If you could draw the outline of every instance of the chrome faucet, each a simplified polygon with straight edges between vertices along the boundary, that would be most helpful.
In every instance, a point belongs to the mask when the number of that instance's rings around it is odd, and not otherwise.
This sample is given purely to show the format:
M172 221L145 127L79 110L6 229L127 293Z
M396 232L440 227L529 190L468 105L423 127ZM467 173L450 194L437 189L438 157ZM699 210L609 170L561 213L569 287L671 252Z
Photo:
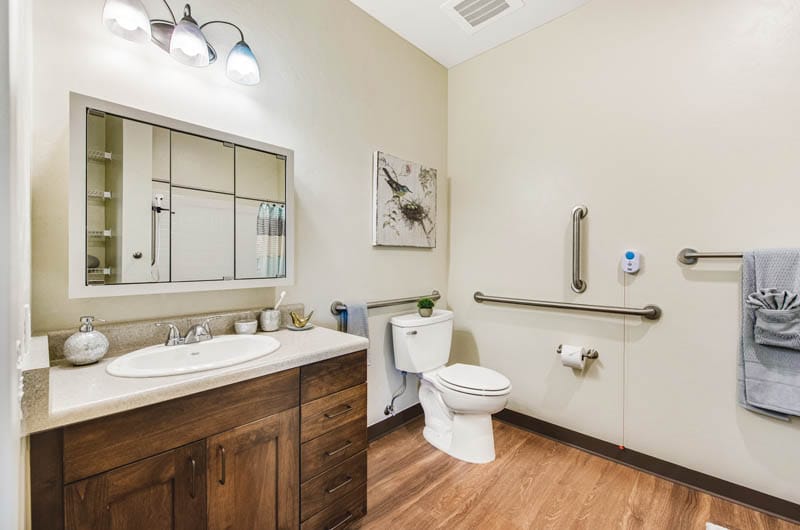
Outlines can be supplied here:
M218 317L209 317L200 324L195 324L190 327L185 336L181 335L180 331L173 322L159 322L155 324L158 327L165 326L169 326L168 334L164 344L167 346L175 346L185 344L193 344L213 339L213 335L210 326L210 321Z
M204 320L202 324L195 324L191 326L183 340L183 344L191 344L206 341L213 339L213 335L209 323L214 317L212 317Z
M169 326L168 336L165 342L165 346L174 346L178 345L183 344L183 339L179 330L174 323L170 322L159 322L155 324L158 327L165 326Z

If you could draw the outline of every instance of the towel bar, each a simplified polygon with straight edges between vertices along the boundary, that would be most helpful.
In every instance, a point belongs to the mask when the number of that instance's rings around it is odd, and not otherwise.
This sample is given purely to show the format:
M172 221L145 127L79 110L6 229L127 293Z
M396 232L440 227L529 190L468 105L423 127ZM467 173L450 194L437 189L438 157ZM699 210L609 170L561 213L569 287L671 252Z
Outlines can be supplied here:
M648 305L643 308L633 308L613 306L595 305L561 302L535 300L503 297L489 296L478 291L474 293L474 300L479 303L486 302L498 303L536 307L603 313L632 316L639 316L649 320L657 320L661 317L662 313L661 309L655 305Z
M697 263L698 259L717 258L739 259L743 257L743 253L739 252L700 252L691 248L684 248L679 253L677 258L680 263L688 265L692 265Z

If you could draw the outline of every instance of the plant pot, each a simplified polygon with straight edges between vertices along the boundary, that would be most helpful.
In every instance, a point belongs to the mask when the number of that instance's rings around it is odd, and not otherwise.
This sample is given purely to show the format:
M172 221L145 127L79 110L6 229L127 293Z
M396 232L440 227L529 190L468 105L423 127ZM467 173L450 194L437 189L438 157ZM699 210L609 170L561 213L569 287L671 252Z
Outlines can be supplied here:
M433 308L419 308L418 311L420 316L424 317L428 317L432 316L433 310Z

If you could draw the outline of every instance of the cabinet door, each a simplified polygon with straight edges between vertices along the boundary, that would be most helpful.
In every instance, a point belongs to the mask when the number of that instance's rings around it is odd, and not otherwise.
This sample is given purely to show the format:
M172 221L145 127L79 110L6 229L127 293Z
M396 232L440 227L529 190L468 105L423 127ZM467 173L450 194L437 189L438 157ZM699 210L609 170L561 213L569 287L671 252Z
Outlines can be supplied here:
M231 430L207 439L208 467L207 475L208 487L208 528L213 529L296 529L299 525L299 409L294 408Z
M157 530L164 529L187 530L205 527L205 445L199 442L130 464L114 470L65 486L65 529L70 530L129 530L140 529Z

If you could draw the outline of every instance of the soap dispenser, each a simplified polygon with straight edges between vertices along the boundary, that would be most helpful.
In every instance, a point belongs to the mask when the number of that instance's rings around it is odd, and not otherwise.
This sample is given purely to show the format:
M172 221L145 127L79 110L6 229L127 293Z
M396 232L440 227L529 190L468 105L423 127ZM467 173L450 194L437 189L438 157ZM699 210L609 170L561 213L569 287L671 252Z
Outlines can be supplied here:
M102 333L94 329L94 320L104 321L91 316L82 316L80 319L81 324L78 332L70 336L66 341L64 345L64 356L68 361L74 365L84 365L94 363L101 359L107 352L109 348L109 341Z

